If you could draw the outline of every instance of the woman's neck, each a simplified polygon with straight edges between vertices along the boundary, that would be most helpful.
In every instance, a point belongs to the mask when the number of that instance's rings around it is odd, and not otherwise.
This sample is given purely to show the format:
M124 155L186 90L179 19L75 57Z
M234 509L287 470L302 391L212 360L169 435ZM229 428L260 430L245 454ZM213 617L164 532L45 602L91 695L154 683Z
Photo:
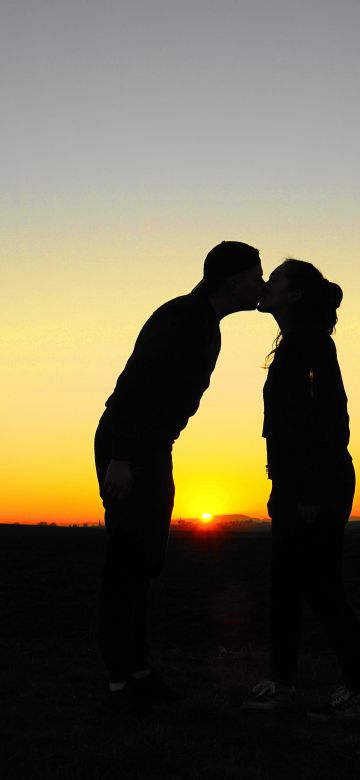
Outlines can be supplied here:
M274 311L273 316L276 321L278 325L282 335L286 335L291 328L291 322L288 310L282 310Z

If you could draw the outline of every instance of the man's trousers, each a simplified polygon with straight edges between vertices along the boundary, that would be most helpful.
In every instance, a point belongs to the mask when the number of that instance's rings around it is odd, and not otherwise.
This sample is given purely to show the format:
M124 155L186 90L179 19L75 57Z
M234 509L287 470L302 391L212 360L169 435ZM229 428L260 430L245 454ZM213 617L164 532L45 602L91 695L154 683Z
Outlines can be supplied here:
M133 672L146 669L149 665L147 637L148 599L150 580L161 572L163 568L174 499L174 485L172 471L171 447L157 447L149 448L130 461L133 477L133 487L128 495L120 500L107 496L104 487L104 480L111 457L109 433L100 422L95 438L95 460L101 496L105 510L105 522L108 538L105 560L101 581L99 603L99 644L102 657L113 681L126 680Z

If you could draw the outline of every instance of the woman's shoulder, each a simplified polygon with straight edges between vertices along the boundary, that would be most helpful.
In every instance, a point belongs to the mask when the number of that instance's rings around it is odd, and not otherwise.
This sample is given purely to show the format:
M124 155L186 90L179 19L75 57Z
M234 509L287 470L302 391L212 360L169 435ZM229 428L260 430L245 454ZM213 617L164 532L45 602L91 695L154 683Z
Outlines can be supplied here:
M321 329L304 330L300 332L295 331L291 332L284 338L283 343L286 348L310 354L324 351L327 353L336 354L336 348L333 340L328 331Z
M301 333L297 332L288 333L281 341L276 351L276 356L279 362L297 365L298 369L302 366L311 368L314 364L327 363L337 361L337 356L336 347L332 338L328 332L324 331L308 331L302 330Z

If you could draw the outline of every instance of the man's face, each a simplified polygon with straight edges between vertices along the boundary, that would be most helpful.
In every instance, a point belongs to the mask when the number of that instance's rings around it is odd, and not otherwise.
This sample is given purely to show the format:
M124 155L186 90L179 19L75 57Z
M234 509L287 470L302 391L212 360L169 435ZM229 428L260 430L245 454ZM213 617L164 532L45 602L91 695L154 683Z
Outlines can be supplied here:
M265 283L263 279L263 271L260 261L259 264L233 277L234 284L233 293L238 306L237 311L256 309L261 297L261 296Z

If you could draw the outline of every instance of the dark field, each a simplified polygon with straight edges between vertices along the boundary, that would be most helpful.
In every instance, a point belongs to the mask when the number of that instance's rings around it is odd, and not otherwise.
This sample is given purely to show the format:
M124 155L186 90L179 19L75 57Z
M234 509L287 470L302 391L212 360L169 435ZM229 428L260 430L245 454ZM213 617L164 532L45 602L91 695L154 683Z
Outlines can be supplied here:
M0 526L2 595L1 600L1 663L4 718L0 733L2 744L0 778L49 780L106 779L143 780L301 780L353 780L360 777L360 721L316 725L305 718L306 706L322 701L341 682L336 662L313 616L305 610L303 652L299 668L297 709L290 715L240 712L239 705L247 690L266 675L270 534L265 533L172 532L165 574L153 585L151 634L155 665L164 667L167 679L186 693L186 700L169 708L158 707L144 720L123 720L119 715L103 715L100 707L107 681L96 647L96 597L105 543L104 529ZM354 607L360 612L360 530L348 528L345 553L345 576L347 592Z

